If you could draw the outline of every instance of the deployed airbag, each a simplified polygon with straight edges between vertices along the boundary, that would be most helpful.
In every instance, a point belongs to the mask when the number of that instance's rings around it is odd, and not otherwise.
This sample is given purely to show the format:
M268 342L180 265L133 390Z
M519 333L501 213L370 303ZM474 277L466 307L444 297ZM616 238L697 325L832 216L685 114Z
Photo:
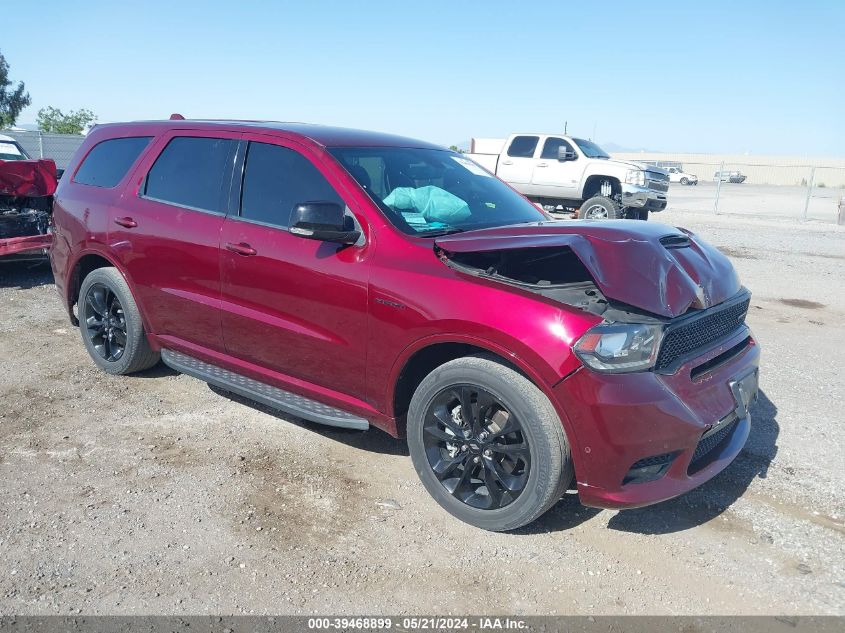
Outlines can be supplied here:
M386 205L398 210L421 214L428 223L438 222L451 224L465 220L470 217L471 212L467 203L460 198L438 187L429 185L420 188L406 187L400 187L393 190L383 201Z

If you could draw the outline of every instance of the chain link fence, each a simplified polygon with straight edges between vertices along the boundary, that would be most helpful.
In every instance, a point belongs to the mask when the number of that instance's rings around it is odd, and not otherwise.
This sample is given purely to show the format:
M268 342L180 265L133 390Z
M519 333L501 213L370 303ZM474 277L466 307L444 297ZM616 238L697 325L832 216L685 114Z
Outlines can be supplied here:
M23 148L30 158L49 158L55 161L58 169L66 169L72 157L86 138L82 135L46 133L38 131L22 131L0 130L0 134L14 138Z
M680 170L685 174L697 176L698 185L685 185L675 181L670 186L668 211L673 209L714 214L747 215L829 223L845 223L845 193L845 160L833 159L823 162L806 159L786 160L739 160L735 158L713 156L649 155L631 154L614 154L614 157ZM679 180L681 176L675 174L674 179Z

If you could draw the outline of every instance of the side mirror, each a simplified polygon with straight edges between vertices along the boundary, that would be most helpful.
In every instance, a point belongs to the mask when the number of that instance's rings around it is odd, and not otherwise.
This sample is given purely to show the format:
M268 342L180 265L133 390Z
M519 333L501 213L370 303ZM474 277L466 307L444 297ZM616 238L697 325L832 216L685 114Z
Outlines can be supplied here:
M291 217L289 232L294 235L304 238L343 244L354 244L360 238L360 232L355 229L351 218L345 215L344 206L332 202L316 201L302 203L295 205Z
M558 148L558 160L563 162L568 161L572 161L577 160L577 154L573 150L569 150L562 146Z

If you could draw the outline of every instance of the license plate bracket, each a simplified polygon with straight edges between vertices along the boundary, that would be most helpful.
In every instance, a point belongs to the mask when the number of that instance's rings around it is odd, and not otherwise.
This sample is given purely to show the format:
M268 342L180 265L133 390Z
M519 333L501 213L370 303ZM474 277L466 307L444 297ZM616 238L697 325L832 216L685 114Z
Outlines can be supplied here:
M736 415L741 419L747 417L751 405L757 400L759 388L758 379L759 368L755 367L728 382L736 403Z

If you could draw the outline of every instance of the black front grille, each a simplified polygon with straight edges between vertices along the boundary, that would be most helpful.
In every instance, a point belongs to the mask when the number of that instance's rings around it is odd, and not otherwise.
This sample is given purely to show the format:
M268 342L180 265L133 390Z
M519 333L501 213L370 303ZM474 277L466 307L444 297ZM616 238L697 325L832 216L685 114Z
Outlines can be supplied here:
M653 180L649 180L647 184L648 188L652 190L663 192L668 191L668 184L662 182L658 182Z
M749 305L750 299L745 300L722 307L713 308L703 311L698 315L668 328L664 336L655 366L657 371L671 368L676 362L708 347L737 330L744 322Z
M735 417L716 431L709 434L705 434L699 442L694 452L692 459L688 468L688 474L694 473L709 464L712 460L708 459L708 455L730 437L735 429L739 419Z

